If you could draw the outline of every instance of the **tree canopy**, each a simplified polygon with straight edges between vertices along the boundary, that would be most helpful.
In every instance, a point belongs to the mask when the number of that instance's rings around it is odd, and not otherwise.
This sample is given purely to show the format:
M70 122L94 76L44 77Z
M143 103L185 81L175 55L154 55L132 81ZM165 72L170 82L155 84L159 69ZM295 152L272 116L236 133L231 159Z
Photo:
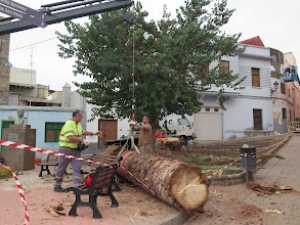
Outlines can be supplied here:
M220 88L219 98L222 104L222 91L225 86L236 86L237 76L231 73L221 74L217 62L215 67L209 66L218 61L224 56L232 55L236 53L239 34L230 35L223 31L223 27L227 24L234 11L227 8L227 0L186 0L183 6L178 9L174 18L169 14L165 6L162 18L157 21L149 20L147 11L143 9L142 4L138 1L134 8L104 13L98 16L91 16L87 23L81 24L69 21L65 23L67 34L57 33L60 41L59 50L59 56L66 58L71 57L75 58L74 73L89 77L88 81L77 83L80 94L87 98L88 102L96 106L94 113L101 116L115 116L119 118L127 118L131 113L134 104L138 120L145 114L156 121L172 113L183 115L198 112L201 106L200 97L201 93L208 85L213 84Z

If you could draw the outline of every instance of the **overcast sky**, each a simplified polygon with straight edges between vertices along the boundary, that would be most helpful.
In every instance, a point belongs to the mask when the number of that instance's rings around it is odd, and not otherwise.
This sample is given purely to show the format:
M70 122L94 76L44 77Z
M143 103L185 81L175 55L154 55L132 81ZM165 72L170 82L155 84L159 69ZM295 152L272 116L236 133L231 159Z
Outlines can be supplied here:
M230 22L225 29L228 33L242 33L242 39L244 39L259 35L267 46L279 49L284 52L293 52L299 60L300 58L300 47L299 43L300 37L299 20L298 16L300 8L300 1L292 0L279 1L269 0L253 0L249 1L241 0L228 0L230 7L236 9L236 11ZM37 29L13 34L11 37L11 44L10 61L15 67L32 68L37 71L37 79L38 83L49 85L52 89L59 90L67 82L72 83L75 79L72 73L72 67L73 61L61 59L57 55L57 46L58 42L54 39L56 30L63 31L64 29L62 24L50 26L44 29ZM174 13L176 8L183 4L185 0L160 0L153 1L145 0L141 0L146 10L150 12L150 17L156 19L161 16L163 5L166 4L170 11ZM15 0L34 8L39 8L41 4L59 1L57 0ZM46 40L50 40L49 41L29 47L23 47Z

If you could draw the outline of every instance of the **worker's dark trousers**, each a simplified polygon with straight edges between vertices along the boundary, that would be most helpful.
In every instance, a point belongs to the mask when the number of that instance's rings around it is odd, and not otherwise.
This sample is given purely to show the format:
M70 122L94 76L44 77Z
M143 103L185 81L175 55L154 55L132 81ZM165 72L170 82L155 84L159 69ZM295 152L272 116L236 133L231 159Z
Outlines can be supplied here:
M79 187L81 184L81 162L77 160L66 159L65 157L59 157L59 162L58 167L56 172L55 185L56 186L61 186L63 181L63 179L66 169L70 162L72 163L73 177L73 187ZM71 155L76 157L80 157L80 152L67 148L60 148L58 153L62 153L66 155Z

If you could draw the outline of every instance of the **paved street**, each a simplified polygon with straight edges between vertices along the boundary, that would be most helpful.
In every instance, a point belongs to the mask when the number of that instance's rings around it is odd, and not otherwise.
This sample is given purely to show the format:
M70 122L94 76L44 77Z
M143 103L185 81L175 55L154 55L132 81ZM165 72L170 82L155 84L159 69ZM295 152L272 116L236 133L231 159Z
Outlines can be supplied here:
M88 208L80 208L78 211L79 217L60 216L50 210L61 203L67 214L74 200L74 195L71 193L55 193L52 191L53 183L53 178L47 176L42 179L37 177L37 171L29 171L20 176L21 182L26 188L26 195L29 205L29 209L31 222L30 225L80 225L84 224L95 225L157 225L163 223L178 217L181 218L181 214L176 210L168 206L142 191L138 189L129 187L125 185L122 186L123 191L115 193L116 197L120 204L119 208L111 208L109 198L105 197L98 198L98 206L105 219L97 220L93 219L91 210ZM22 224L23 218L23 210L12 179L8 180L0 180L0 211L1 212L0 225L18 225ZM71 181L70 176L65 181L66 185ZM87 201L86 197L82 198Z
M204 214L200 214L193 217L184 225L197 225L201 224L212 225L300 225L300 219L299 209L300 205L300 194L296 193L277 194L270 196L259 196L244 185L228 186L230 187L212 186L211 189L210 200L207 205ZM99 203L106 219L104 224L148 224L159 224L166 215L174 215L175 211L138 190L132 190L130 189L118 194L121 204L121 208L112 210L107 206L109 202ZM63 201L67 209L74 198L70 194L66 195L56 194L51 191L51 186L47 180L37 182L36 173L30 173L20 177L22 182L28 188L27 195L32 218L32 224L81 224L87 222L91 224L98 224L98 222L91 219L90 211L87 209L81 210L81 216L76 219L68 217L55 218L46 212L50 205ZM260 170L257 175L257 180L263 182L275 182L281 185L286 185L291 186L296 190L300 190L300 172L299 168L300 152L298 149L300 145L300 136L294 136L278 153L283 159L274 158L265 165L265 168ZM15 190L13 181L1 181L0 199L3 199L0 203L0 211L6 212L2 220L5 224L20 224L22 220L22 207L15 205L19 200ZM282 214L265 212L269 210L274 210ZM131 196L135 196L134 200Z
M221 187L213 186L211 189L211 199L204 214L196 216L189 221L186 225L194 225L198 224L213 225L224 225L222 224L235 225L300 225L300 219L299 209L300 205L300 194L294 193L277 194L270 196L259 196L252 191L247 189L244 185L236 185L238 186L226 187ZM296 190L300 190L300 136L296 135L277 153L285 159L279 159L275 158L271 160L266 164L264 169L260 170L257 175L257 180L264 182L275 182L281 185L286 185L291 186ZM275 210L278 213L270 213L265 211Z

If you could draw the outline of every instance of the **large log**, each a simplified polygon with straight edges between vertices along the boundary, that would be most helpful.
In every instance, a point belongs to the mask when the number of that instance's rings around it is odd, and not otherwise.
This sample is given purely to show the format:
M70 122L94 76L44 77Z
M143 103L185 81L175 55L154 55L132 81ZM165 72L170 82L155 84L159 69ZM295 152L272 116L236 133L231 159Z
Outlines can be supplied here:
M201 208L208 201L208 182L206 177L202 173L200 168L196 166L190 166L180 161L174 160L149 153L145 153L139 154L135 152L127 152L123 154L123 158L120 164L120 173L128 179L134 182L148 192L165 202L177 208L182 209L188 212Z

